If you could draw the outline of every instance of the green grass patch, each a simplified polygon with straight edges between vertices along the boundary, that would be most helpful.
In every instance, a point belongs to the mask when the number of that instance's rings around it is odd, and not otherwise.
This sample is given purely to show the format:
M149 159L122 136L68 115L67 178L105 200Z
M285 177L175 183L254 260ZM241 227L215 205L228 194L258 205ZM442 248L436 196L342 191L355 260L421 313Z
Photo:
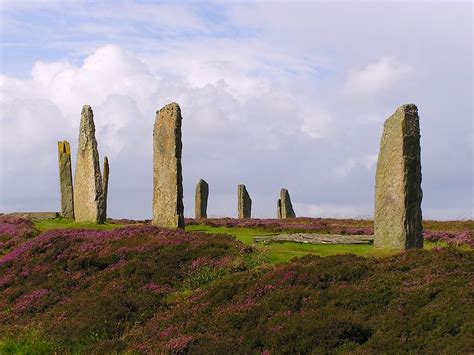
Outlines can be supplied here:
M32 331L27 331L27 332L18 337L6 337L0 338L0 354L47 354L54 353L55 349L57 349L56 345L44 339L40 336L38 332Z
M54 219L34 220L34 226L42 232L54 229L61 229L72 228L83 229L106 230L111 230L117 228L124 226L123 225L111 223L97 224L89 222L76 222L73 219L59 218Z
M272 264L277 264L287 262L296 257L302 257L309 254L325 257L337 255L350 254L366 257L386 257L394 255L400 252L396 250L374 248L374 245L356 244L307 244L292 242L278 242L266 244L253 244L253 238L259 236L265 236L278 234L278 233L266 231L258 228L242 228L214 227L206 225L191 225L186 227L186 231L192 232L217 233L225 234L233 236L238 240L248 245L254 245L257 249L262 254L265 261ZM438 247L448 247L448 243L438 242L435 243L424 241L424 249L429 250ZM458 248L464 250L469 250L468 246Z
M259 236L266 236L278 234L278 233L266 231L262 229L256 228L239 228L219 227L215 227L204 225L190 225L185 228L187 232L201 232L213 234L225 234L233 236L238 240L247 245L253 245L253 238Z

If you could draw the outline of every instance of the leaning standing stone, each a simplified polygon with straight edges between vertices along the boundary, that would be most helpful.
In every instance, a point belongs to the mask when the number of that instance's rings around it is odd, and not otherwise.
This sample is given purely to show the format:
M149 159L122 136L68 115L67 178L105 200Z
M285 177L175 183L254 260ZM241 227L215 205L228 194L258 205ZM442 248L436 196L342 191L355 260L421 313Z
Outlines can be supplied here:
M244 219L251 218L251 211L252 201L246 189L245 185L239 183L238 188L238 218L240 219Z
M421 200L422 202L420 148L420 135L418 111L414 104L400 106L393 115L386 120L381 141L376 174L374 226L374 243L375 247L402 249L423 247Z
M85 105L82 110L80 127L79 140L74 183L74 210L75 220L79 222L88 222L101 223L105 222L103 210L103 201L102 178L100 170L99 157L95 135L95 127L93 119L93 112L90 106Z
M71 158L70 145L68 141L58 142L58 149L59 171L60 186L61 202L61 216L65 218L74 218L73 180L72 175Z
M284 219L289 218L295 218L296 216L294 211L292 205L290 197L288 190L283 188L280 192L280 197L278 207L279 205L279 211L278 218Z
M196 186L195 197L195 218L198 219L207 218L207 205L208 201L209 187L206 181L202 179L200 179Z
M181 124L182 120L180 108L177 103L172 103L167 105L157 112L154 128L153 137L153 213L152 222L154 225L171 228L184 228L184 213L183 196L182 173L181 156L182 152L181 129Z

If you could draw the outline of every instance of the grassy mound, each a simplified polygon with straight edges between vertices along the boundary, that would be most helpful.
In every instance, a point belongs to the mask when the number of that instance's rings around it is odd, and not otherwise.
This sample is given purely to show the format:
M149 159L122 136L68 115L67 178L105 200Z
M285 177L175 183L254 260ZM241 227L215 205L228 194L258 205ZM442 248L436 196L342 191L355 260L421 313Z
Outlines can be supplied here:
M307 256L279 265L270 265L261 251L225 235L167 230L146 225L120 226L115 224L108 226L111 230L39 228L45 231L40 235L34 225L17 221L18 228L3 227L0 220L0 229L12 242L0 258L0 353L98 352L249 353L315 353L338 352L373 353L392 351L396 353L466 353L474 351L474 251L452 247L416 250L384 258L373 258L344 255L325 257Z

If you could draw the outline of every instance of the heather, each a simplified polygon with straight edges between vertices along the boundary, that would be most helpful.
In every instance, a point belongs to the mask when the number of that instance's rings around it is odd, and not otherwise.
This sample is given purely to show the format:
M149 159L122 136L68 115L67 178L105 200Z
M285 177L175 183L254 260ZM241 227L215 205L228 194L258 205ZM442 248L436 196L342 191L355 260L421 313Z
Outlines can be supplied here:
M218 218L198 220L186 219L187 226L205 226L216 228L253 229L258 230L263 233L257 233L254 235L263 235L279 233L311 233L353 235L369 235L373 234L373 221L369 220L318 218L299 217L290 219L248 219ZM424 230L423 234L425 241L432 242L441 242L453 245L474 247L474 221L470 220L463 221L424 221Z
M74 229L61 229L48 231L26 242L0 259L0 334L15 334L26 326L41 330L62 347L69 349L77 348L87 349L88 344L116 341L133 325L143 323L161 309L168 306L168 298L205 285L230 273L246 269L251 262L249 255L253 251L228 236L210 236L196 233L192 234L147 226L131 226L108 231L101 231Z
M434 229L425 238L433 248L429 250L415 250L381 258L368 257L375 248L369 245L314 246L292 243L277 243L266 246L252 246L244 244L230 236L211 232L218 230L234 233L241 239L261 233L276 233L262 227L212 227L208 225L190 225L190 230L202 228L211 233L170 230L126 221L108 221L110 230L64 228L65 221L57 221L60 228L49 229L35 237L26 235L0 259L0 353L104 353L117 352L146 353L384 353L389 349L395 353L468 353L474 351L474 250L458 246L472 245L472 235L465 236L463 228ZM320 222L353 228L363 227L363 222L331 222L325 219ZM325 249L327 257L314 256Z
M186 219L186 225L200 224L215 227L240 228L257 228L271 232L289 232L293 233L304 232L341 234L373 234L373 229L371 221L364 220L344 219L327 219L317 218L300 217L288 219L244 219L222 218L204 219L199 221L192 219Z
M37 235L39 232L35 227L32 221L28 219L12 216L3 215L5 216L0 216L0 256L2 256L29 239Z
M323 353L351 352L358 353L384 353L389 350L394 353L466 353L474 351L474 257L473 253L448 248L434 252L415 250L389 258L373 259L347 255L322 258L309 255L286 264L271 268L262 268L231 275L212 284L209 288L198 290L174 306L159 313L146 323L131 330L126 339L130 351L169 351L199 353Z

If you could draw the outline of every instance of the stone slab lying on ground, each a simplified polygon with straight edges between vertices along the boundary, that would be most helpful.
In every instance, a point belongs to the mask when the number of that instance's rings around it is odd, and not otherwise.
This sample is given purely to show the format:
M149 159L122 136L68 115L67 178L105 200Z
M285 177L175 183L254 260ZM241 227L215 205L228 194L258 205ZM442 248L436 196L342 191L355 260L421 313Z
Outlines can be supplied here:
M294 234L283 234L268 236L254 237L254 241L257 242L269 243L272 242L293 242L311 244L373 244L374 239L373 235L348 235L326 234L317 234L298 233Z
M60 212L14 212L10 213L1 213L0 215L11 216L30 219L54 219L60 216Z

